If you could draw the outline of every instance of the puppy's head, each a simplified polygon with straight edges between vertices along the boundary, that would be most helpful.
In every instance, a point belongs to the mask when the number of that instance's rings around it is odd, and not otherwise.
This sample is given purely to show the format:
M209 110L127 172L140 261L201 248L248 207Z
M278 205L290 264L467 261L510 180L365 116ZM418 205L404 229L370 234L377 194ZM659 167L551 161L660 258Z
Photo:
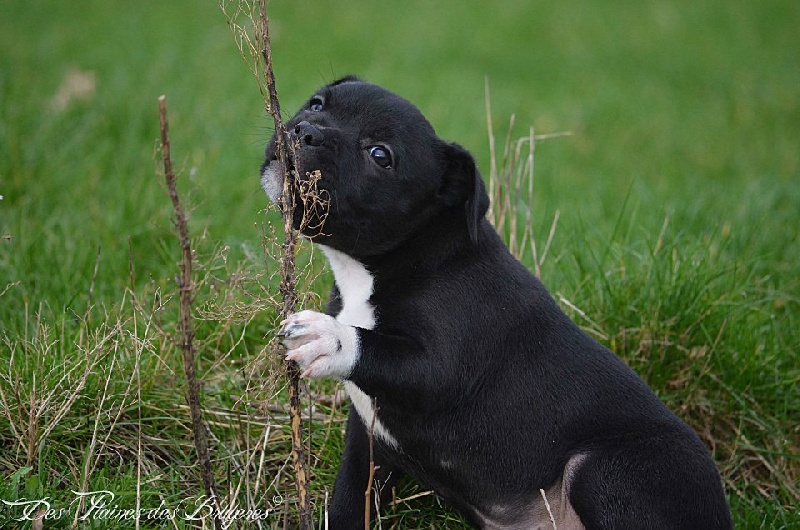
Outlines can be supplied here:
M460 146L443 141L416 107L406 100L382 88L347 76L320 89L286 125L297 148L290 177L305 182L318 170L322 177L316 183L317 195L328 201L326 216L304 210L300 195L295 198L295 228L299 229L304 215L318 216L317 222L308 223L312 228L303 230L307 236L355 257L378 255L392 249L421 229L439 214L449 213L463 217L462 229L475 241L477 228L488 207L488 197L472 156ZM266 148L266 158L261 171L262 186L273 201L280 201L283 188L283 167L279 163L274 136Z

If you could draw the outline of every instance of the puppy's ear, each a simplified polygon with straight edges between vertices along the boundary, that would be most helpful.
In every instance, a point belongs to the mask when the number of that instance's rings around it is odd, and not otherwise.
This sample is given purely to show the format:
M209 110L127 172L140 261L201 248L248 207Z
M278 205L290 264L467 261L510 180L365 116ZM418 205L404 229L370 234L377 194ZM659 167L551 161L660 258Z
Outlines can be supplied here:
M331 86L335 86L346 83L351 82L364 82L356 76L354 75L347 75L345 76L340 78L334 81L329 85Z
M485 215L489 205L489 200L484 183L471 154L458 144L444 144L443 150L446 163L446 167L439 194L447 207L463 207L470 238L473 243L477 243L478 227L481 220Z

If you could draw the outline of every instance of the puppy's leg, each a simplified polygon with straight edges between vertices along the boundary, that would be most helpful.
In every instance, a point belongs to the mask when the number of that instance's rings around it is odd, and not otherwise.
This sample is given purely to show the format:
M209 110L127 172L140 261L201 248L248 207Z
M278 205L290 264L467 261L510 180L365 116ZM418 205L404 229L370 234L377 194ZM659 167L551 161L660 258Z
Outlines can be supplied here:
M378 404L389 402L400 404L405 408L423 408L442 405L434 396L442 393L453 384L461 384L457 371L445 369L449 359L439 359L433 363L422 342L413 336L356 327L345 324L326 314L306 310L292 315L285 320L279 334L288 352L286 358L297 362L303 371L304 376L314 378L331 377L351 381L369 396L377 399Z
M663 435L593 451L584 459L576 473L569 494L571 503L587 529L685 529L730 530L732 525L719 476L714 465L700 441L688 439L684 436Z
M335 483L332 502L329 511L329 525L330 530L362 528L364 523L365 509L365 493L369 477L369 441L367 429L355 410L351 410L348 420L343 457ZM376 441L374 446L375 483L380 493L378 497L381 507L390 500L392 487L399 477L399 470L388 463L382 454ZM373 488L371 515L373 519L377 516L375 506L376 496Z

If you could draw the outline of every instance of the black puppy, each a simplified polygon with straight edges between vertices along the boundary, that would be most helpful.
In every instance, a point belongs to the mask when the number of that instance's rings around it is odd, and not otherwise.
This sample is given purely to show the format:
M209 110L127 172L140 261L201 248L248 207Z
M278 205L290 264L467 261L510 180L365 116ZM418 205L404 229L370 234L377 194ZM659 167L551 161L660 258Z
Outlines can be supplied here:
M343 459L335 485L329 517L333 530L362 527L369 463L367 426L374 422L376 475L386 493L401 472L411 476L457 507L478 528L515 529L552 528L551 514L558 528L731 529L731 521L720 479L709 453L693 431L665 407L652 392L618 357L585 334L563 313L539 281L511 255L484 216L489 202L472 156L460 146L442 141L414 105L383 88L348 77L323 87L287 125L299 148L292 177L307 181L309 172L320 170L319 192L329 199L327 218L312 239L326 254L336 279L327 315L306 310L289 317L281 331L290 359L299 363L307 377L342 379L352 401ZM273 201L281 200L282 174L273 139L267 148L261 183Z

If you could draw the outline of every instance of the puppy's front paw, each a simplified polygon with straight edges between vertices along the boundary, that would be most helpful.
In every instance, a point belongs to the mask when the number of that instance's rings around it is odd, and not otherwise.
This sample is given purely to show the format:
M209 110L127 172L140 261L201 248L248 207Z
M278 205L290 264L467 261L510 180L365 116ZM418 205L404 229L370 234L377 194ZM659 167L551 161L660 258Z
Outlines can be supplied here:
M278 334L287 350L287 360L296 361L303 371L303 376L313 378L332 377L343 378L350 374L357 358L357 333L355 328L342 324L332 317L318 312L306 310L292 315L282 322L282 328Z

